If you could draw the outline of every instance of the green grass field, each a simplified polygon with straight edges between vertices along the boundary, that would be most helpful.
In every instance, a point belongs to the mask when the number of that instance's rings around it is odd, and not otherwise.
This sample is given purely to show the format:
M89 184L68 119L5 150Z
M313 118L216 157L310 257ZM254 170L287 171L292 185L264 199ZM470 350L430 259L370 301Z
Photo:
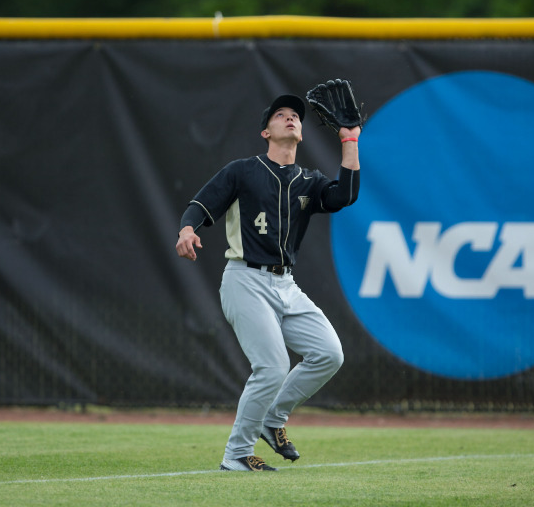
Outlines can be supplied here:
M301 454L301 459L292 464L272 452L262 440L255 450L269 464L280 468L278 473L220 472L218 468L230 426L190 425L72 423L0 423L0 506L7 506L200 506L409 506L488 506L501 507L534 505L534 432L526 430L452 429L392 429L288 427L288 432Z

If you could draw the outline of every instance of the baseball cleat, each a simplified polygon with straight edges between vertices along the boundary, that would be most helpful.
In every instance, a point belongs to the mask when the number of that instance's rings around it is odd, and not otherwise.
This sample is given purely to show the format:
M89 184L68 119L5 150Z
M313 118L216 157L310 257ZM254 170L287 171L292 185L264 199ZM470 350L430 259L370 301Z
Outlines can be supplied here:
M288 438L284 427L280 428L272 428L264 426L261 434L261 438L266 441L271 448L277 453L282 455L285 459L289 459L292 461L298 460L300 456L293 443Z
M227 471L250 471L254 472L269 471L277 471L277 469L269 466L263 461L263 459L257 456L249 456L236 459L223 459L223 460L220 466L220 470Z

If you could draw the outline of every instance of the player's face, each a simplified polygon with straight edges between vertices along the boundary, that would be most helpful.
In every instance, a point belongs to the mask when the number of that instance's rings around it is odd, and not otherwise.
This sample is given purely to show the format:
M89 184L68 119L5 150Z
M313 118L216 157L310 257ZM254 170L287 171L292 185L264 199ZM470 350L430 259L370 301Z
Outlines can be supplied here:
M299 143L302 139L302 125L299 116L296 111L288 107L284 107L277 110L271 117L266 130L272 140L294 139Z

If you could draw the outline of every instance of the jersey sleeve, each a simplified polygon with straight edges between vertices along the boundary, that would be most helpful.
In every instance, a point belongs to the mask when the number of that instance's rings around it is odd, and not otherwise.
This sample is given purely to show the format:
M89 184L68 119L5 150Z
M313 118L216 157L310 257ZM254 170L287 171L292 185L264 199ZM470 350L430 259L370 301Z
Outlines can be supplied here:
M210 226L223 216L236 198L238 190L240 161L234 161L224 167L204 185L189 204L198 206L203 211L205 218L201 225Z

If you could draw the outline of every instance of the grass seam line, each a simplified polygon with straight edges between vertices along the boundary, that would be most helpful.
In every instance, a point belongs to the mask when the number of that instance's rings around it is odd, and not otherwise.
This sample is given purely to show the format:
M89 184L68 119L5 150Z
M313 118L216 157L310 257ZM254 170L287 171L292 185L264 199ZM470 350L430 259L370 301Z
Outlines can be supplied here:
M279 470L291 470L306 469L328 467L343 467L388 464L401 464L434 462L458 460L475 460L529 458L534 458L534 454L516 454L484 455L464 455L412 458L389 459L334 463L313 464L298 466L288 466L278 467ZM19 484L29 484L67 482L87 482L113 480L138 479L169 477L177 477L189 475L196 475L218 473L228 473L218 470L205 470L174 472L146 474L138 474L90 477L66 478L32 479L24 479L4 481L0 481L0 486Z

